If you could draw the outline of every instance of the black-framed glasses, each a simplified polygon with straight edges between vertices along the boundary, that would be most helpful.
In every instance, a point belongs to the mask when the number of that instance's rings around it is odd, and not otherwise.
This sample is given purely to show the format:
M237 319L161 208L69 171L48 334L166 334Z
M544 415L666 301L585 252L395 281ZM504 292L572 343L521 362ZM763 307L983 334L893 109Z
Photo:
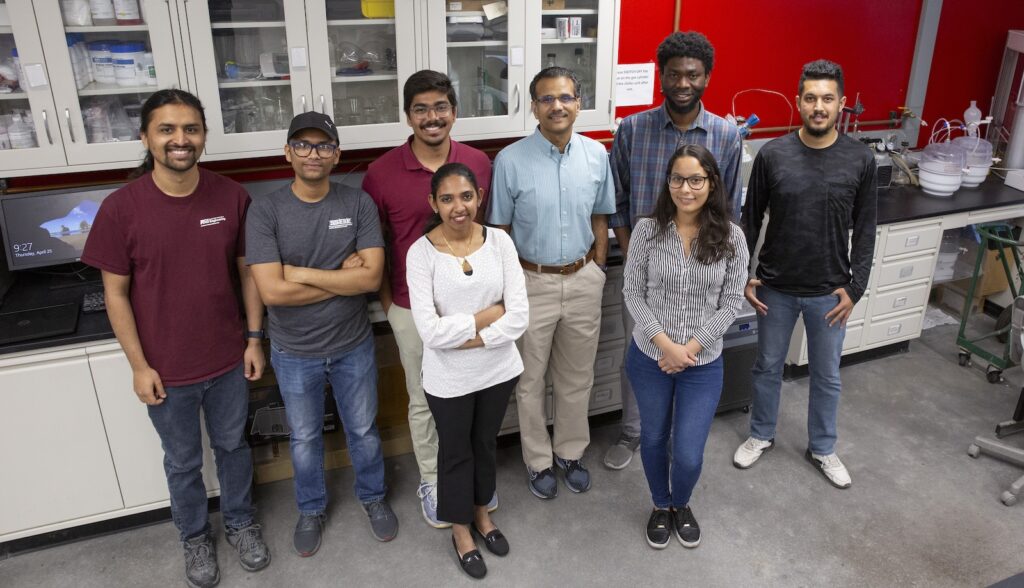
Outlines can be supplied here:
M414 116L421 117L427 116L430 112L434 112L439 117L444 117L451 113L453 106L449 103L445 102L443 103L438 103L432 106L420 104L415 105L410 108L410 111Z
M318 154L321 158L329 158L333 156L339 148L339 145L327 143L312 144L306 141L290 141L289 145L294 153L301 157L305 157L309 155L315 147Z
M684 185L684 181L692 190L699 190L703 188L708 177L697 175L686 177L675 174L670 174L667 178L667 182L670 188L679 189Z
M536 102L546 107L552 106L556 100L563 105L569 105L575 102L578 98L575 96L567 94L562 94L556 97L551 95L541 96L535 99Z

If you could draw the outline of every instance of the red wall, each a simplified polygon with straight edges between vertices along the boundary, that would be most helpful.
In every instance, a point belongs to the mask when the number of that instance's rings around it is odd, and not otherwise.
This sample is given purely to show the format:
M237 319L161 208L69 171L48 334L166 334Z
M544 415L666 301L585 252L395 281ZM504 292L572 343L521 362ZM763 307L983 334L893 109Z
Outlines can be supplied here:
M790 103L794 102L801 68L804 63L819 58L829 58L845 67L847 101L851 106L858 91L866 109L860 120L884 120L905 101L921 5L921 0L845 0L841 2L823 2L819 0L683 0L680 29L702 31L716 48L716 63L704 100L710 111L723 115L732 111L732 97L737 92L751 87L780 91ZM670 32L675 3L671 0L652 0L641 4L632 0L623 0L619 54L619 63L654 61L657 44ZM739 97L736 102L737 114L747 115L755 111L761 119L761 127L787 125L790 119L790 110L781 97L752 92ZM620 116L638 109L618 109ZM655 103L662 99L656 89ZM794 124L799 124L798 114L794 114Z
M941 117L962 119L964 110L969 106L970 100L976 100L985 117L989 114L1009 29L1024 29L1024 0L986 0L956 1L946 0L943 4L925 102L923 117L925 121L931 122ZM919 145L925 145L932 127L924 127Z

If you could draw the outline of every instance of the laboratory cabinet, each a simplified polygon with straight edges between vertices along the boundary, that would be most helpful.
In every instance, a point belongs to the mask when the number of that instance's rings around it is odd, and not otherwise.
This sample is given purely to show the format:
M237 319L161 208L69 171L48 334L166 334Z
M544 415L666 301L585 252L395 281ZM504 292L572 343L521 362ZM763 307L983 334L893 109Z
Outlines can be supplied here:
M19 72L17 85L0 94L0 177L132 167L145 152L137 136L142 101L159 88L179 87L197 94L206 108L208 132L204 161L281 155L290 119L297 113L314 110L330 115L338 125L341 142L346 149L394 146L410 134L403 108L402 86L411 73L426 68L449 73L458 95L458 121L452 132L458 140L497 139L527 135L536 125L530 109L529 81L542 68L553 64L574 69L580 81L581 107L575 130L609 130L613 120L612 96L619 4L617 0L531 0L524 2L417 0L254 0L245 2L218 0L139 0L137 19L91 19L88 2L38 2L10 0L0 4L0 67Z

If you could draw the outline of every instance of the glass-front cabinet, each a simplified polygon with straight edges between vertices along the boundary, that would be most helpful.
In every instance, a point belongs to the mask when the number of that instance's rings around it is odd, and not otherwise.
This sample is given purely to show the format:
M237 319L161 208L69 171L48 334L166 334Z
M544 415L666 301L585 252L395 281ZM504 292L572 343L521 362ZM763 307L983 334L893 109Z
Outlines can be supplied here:
M139 137L141 105L157 89L180 85L175 55L170 3L160 0L115 0L97 1L69 0L59 2L34 2L36 17L40 25L39 34L42 41L57 111L57 123L63 136L67 160L70 165L142 160L143 147Z

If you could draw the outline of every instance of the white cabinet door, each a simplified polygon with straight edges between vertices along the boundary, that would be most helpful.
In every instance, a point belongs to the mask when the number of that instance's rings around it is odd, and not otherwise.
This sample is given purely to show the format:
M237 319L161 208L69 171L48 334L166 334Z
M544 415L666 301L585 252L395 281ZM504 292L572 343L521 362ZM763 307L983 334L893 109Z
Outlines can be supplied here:
M533 120L529 112L528 82L535 69L529 71L527 67L538 62L538 57L528 57L525 23L529 2L507 2L508 14L500 19L488 20L483 11L460 10L471 3L428 0L428 43L431 69L448 73L455 88L458 99L457 118L452 134L457 138L503 137L512 134L523 134L528 120Z
M139 138L141 105L156 89L182 86L178 73L174 39L177 32L168 2L159 0L141 0L141 12L132 24L81 24L63 13L59 2L34 2L42 39L61 131L70 165L116 163L127 165L143 160L144 149ZM147 83L150 70L145 57L147 53L152 55L155 83Z
M0 360L0 446L4 447L3 481L0 485L0 535L121 509L123 505L84 349L45 353Z
M8 18L0 21L10 23L0 25L0 64L15 70L19 78L16 83L6 83L0 96L0 173L5 176L12 171L65 165L66 161L51 91L51 82L37 30L35 17L30 0L10 0L5 4L0 4L0 13L5 13ZM23 73L27 70L32 74L30 79Z
M310 53L307 40L305 4L297 0L274 0L256 3L235 2L229 3L188 0L184 6L190 41L197 93L205 106L208 128L206 151L213 155L234 154L239 156L282 155L288 126L294 114L311 110L316 106L310 80Z
M130 508L167 500L169 496L163 465L163 453L159 438L148 417L146 405L140 402L132 388L132 372L126 357L117 343L88 348L90 366L98 400L125 508ZM218 489L214 460L204 433L204 481L209 492Z
M417 70L416 63L418 48L415 31L416 0L395 0L364 5L348 0L307 0L307 27L313 90L313 108L332 117L338 128L341 142L345 148L391 146L406 138L410 131L403 111L402 88L404 81Z

